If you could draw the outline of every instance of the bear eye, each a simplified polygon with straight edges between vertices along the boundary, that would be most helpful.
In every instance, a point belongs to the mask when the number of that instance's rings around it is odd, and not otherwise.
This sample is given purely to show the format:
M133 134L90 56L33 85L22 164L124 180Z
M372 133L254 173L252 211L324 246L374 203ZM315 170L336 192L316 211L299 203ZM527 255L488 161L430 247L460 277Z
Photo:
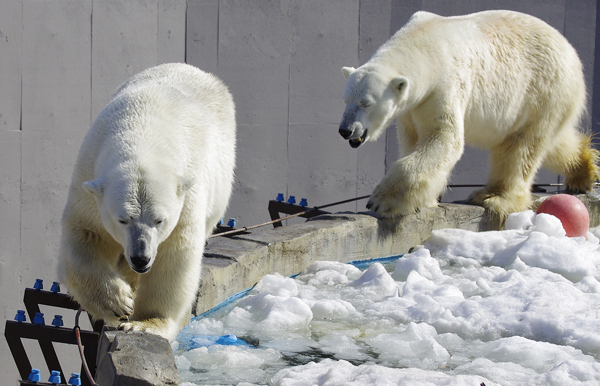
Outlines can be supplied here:
M129 222L128 221L124 219L120 219L117 221L121 224L125 225Z
M361 107L363 108L367 108L371 106L371 103L369 101L365 100L361 100L360 103Z
M159 225L163 223L163 220L159 219L155 221L155 225Z

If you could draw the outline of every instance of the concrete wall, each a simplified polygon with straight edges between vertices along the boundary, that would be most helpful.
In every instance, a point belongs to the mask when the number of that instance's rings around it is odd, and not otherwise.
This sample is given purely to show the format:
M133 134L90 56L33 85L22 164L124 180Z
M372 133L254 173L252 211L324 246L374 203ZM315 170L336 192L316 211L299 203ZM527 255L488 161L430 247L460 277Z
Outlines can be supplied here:
M487 9L513 9L536 15L563 32L577 49L585 65L588 88L592 91L594 61L596 0L463 0L450 2L442 0L289 0L285 1L243 0L13 0L0 2L0 219L0 316L10 320L21 306L23 287L32 286L38 276L50 283L55 277L61 211L64 206L73 163L85 132L116 87L131 75L153 65L173 61L185 61L220 76L230 87L237 105L239 148L235 192L227 216L237 218L240 225L249 225L268 220L267 201L280 192L308 198L314 206L369 193L398 155L395 131L389 130L386 137L354 151L336 132L343 108L341 93L344 82L339 67L364 63L381 43L405 23L414 11L421 9L445 15L461 14ZM484 183L488 158L483 152L468 150L455 171L452 183ZM8 359L0 367L9 379L16 379L16 369ZM456 189L445 196L446 201L465 198L467 191ZM364 201L334 209L355 211L364 208ZM3 337L0 341L0 357L11 358ZM558 177L545 172L539 181L555 182Z

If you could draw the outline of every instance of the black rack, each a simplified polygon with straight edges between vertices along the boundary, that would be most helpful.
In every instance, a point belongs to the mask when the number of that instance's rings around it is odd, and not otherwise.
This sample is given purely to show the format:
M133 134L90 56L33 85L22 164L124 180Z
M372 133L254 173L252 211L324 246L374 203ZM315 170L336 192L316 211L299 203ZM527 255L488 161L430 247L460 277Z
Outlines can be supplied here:
M65 309L77 310L81 307L69 295L57 292L26 288L23 301L31 322L7 320L4 334L22 380L18 381L22 385L37 385L52 384L40 382L35 383L27 380L32 370L31 364L24 347L22 339L28 339L37 340L49 371L55 370L60 372L61 384L66 384L69 377L65 376L52 342L77 345L76 334L74 328L66 328L59 326L33 323L36 313L40 313L39 304ZM83 346L84 356L91 373L95 376L96 361L98 342L103 325L102 320L92 324L94 331L80 331L81 342ZM82 385L91 385L87 377L81 376ZM82 363L81 374L84 374Z
M303 212L307 212L298 216L300 217L307 218L311 218L317 216L325 214L331 214L329 212L314 208L311 208L283 201L275 200L270 200L268 204L268 210L272 221L276 220L281 218L280 213L291 215ZM280 227L283 225L281 221L273 223L274 228Z

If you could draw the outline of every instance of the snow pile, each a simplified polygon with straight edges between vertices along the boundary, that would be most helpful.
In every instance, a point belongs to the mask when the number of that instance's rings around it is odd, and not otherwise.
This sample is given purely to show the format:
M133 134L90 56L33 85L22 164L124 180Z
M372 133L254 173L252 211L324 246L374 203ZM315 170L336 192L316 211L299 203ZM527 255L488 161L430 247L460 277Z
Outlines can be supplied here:
M375 262L364 272L352 265L333 262L316 262L294 279L268 274L250 293L228 309L192 322L178 337L180 344L196 336L235 334L254 347L214 345L187 350L184 344L174 346L183 386L207 384L272 385L481 385L600 385L600 257L598 229L592 229L585 238L567 238L559 220L552 216L527 211L511 215L505 231L477 233L453 229L435 231L426 243L388 266Z

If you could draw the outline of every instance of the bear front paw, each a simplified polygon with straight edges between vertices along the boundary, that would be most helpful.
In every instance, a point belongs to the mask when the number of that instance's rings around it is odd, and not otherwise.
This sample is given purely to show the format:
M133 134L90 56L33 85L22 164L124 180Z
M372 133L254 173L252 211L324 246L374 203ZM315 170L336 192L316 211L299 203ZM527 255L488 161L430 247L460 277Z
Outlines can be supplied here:
M121 322L118 327L119 330L128 331L145 331L150 328L143 323L144 322L138 321L129 321L125 322Z
M417 208L409 203L406 202L405 197L405 192L403 188L397 184L386 183L388 182L384 179L375 189L367 204L367 208L378 214L380 217L389 218L401 215L406 215L415 212Z
M397 212L394 208L394 206L391 199L387 198L382 195L377 195L373 194L370 198L366 206L367 209L371 210L380 216L386 218L393 217Z
M132 315L134 311L134 305L133 292L131 288L127 283L120 279L108 281L102 291L97 291L97 295L92 297L93 301L89 301L85 304L82 304L83 308L92 315L94 319L101 319L107 322L123 319L126 319Z
M118 327L119 330L141 332L145 332L161 336L169 340L173 340L177 332L177 325L169 319L155 318L149 318L149 319L130 321L120 323Z

